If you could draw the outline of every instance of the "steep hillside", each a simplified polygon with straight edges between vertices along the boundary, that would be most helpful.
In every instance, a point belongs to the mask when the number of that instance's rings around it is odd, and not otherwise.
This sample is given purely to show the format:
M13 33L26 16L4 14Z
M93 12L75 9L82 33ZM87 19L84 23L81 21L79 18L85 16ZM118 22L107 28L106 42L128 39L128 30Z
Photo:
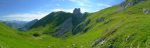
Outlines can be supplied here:
M94 25L91 30L87 31L89 32L93 32L93 33L90 34L94 34L95 31L96 32L99 34L97 38L96 40L95 38L95 41L92 46L95 47L100 48L98 47L107 48L105 47L112 48L112 47L119 48L127 48L125 47L130 48L148 48L150 47L149 44L150 43L149 40L149 28L150 30L149 26L150 22L148 21L150 18L150 14L149 16L150 12L150 6L147 4L150 4L150 1L146 0L148 1L142 1L141 3L141 0L137 0L135 1L139 1L139 2L133 5L126 7L122 8L124 9L118 10L121 6L122 7L121 5L117 5L110 8L108 8L98 12L87 18L87 22L88 20L92 20L91 21L88 26ZM96 37L97 34L95 34L95 36L93 35L92 37ZM101 19L101 21L99 22L96 21L98 20ZM129 5L127 2L126 5Z
M32 27L31 25L31 29L34 30L39 30L39 28L41 32L39 33L46 34L51 34L58 31L55 30L58 30L57 27L62 24L67 20L70 18L71 18L72 14L70 13L68 13L61 11L58 12L53 12L49 14L35 23L35 25L34 23ZM67 23L68 23L68 22L67 21Z

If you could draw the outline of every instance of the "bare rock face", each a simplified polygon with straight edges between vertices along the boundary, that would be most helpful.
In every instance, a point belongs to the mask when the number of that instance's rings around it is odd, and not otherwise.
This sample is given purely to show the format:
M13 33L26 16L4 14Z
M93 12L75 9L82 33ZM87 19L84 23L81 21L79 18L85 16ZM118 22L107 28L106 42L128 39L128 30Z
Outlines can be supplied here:
M80 8L75 8L73 11L72 22L74 27L75 26L76 26L81 22L82 18L82 14Z
M73 11L73 15L78 17L82 15L80 8L75 8Z
M113 48L113 45L111 44L106 48Z
M70 31L72 31L72 18L67 19L64 23L63 23L57 27L55 33L54 32L53 36L58 37L59 37Z
M121 6L113 11L114 12L122 11L127 8L135 5L139 3L141 3L145 1L148 1L146 0L125 0L119 5ZM129 14L130 14L130 13L129 12Z
M121 7L126 8L134 5L145 1L147 0L125 0L122 4L121 2Z
M71 17L65 21L60 25L57 27L55 33L53 33L53 36L58 37L62 36L63 35L68 32L72 32L73 28L74 28L80 23L82 18L82 14L80 10L80 8L75 8L73 11L72 16L73 17Z
M79 25L72 30L73 34L76 34L83 31L86 26L92 21L90 20L86 21L86 22ZM88 28L84 31L86 31L90 28Z
M78 32L74 31L75 29L76 31L75 27L76 29L77 25L81 23L83 19L82 16L82 14L80 8L75 8L73 11L72 21L73 27L72 31L74 35L75 34Z

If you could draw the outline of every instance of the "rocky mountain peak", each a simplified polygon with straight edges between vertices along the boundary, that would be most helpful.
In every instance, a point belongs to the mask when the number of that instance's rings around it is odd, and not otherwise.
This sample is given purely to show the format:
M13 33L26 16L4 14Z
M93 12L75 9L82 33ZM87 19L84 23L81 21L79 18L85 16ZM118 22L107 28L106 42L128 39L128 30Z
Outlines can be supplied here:
M78 25L81 21L82 15L80 8L75 8L73 11L72 21L73 25L74 26Z
M73 10L73 14L76 16L81 16L82 13L81 12L80 8L76 8Z

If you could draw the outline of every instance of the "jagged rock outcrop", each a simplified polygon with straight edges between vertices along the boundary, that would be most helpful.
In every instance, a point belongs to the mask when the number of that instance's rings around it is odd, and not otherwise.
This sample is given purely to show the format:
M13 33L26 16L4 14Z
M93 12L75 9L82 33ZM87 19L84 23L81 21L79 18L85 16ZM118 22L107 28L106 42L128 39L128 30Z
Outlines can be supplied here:
M125 0L125 1L121 3L121 7L126 8L134 5L145 1L147 0Z
M73 31L72 30L73 34L76 34L80 32L84 31L84 29L91 21L92 20L87 20L86 22L79 25L75 27Z
M73 15L76 16L80 17L82 14L80 8L75 8L73 11Z
M76 26L81 22L82 18L82 14L80 8L75 8L73 11L72 21L74 28Z
M84 29L88 24L90 21L89 19L86 23L80 24L82 22L86 19L87 16L89 16L89 13L86 12L82 14L80 10L80 8L75 8L73 12L72 21L73 26L72 33L73 34L77 34L77 33L86 31L91 28L88 28Z
M141 3L146 1L148 0L125 0L119 5L121 6L116 9L112 11L115 12L125 11L123 10L129 7L133 6L139 3ZM132 14L130 11L129 14Z
M72 24L72 18L70 18L65 21L63 22L65 23L63 23L56 28L55 33L53 33L53 36L58 37L59 37L70 31L71 33L73 25Z

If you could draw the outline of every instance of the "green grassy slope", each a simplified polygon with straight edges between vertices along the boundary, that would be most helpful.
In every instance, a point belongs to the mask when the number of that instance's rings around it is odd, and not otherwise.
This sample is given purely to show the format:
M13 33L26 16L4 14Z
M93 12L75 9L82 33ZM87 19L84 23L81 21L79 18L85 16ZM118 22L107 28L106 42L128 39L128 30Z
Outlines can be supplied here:
M21 47L28 48L32 48L36 47L36 45L27 40L23 40L25 39L19 35L18 35L17 31L14 30L1 23L0 24L0 47L3 48L23 48Z
M10 27L7 26L2 23L0 23L0 48L46 48L51 47L58 48L59 46L59 48L64 44L59 44L61 43L65 43L60 40L53 37L51 37L48 35L43 35L39 37L35 37L31 35L33 34L30 34L33 32L19 32L15 30L10 28ZM55 44L58 44L56 47Z
M149 28L150 30L149 26L150 22L148 20L150 19L149 14L144 14L143 12L143 8L150 8L150 6L147 4L150 4L150 1L148 1L138 4L135 5L124 10L125 11L114 12L118 7L119 6L114 6L110 8L108 8L98 12L87 18L87 22L88 20L92 20L91 21L88 26L94 25L92 29L88 31L89 32L82 35L79 37L78 37L75 39L80 39L81 42L77 41L79 43L81 43L85 41L86 42L87 42L94 41L95 38L95 43L99 38L104 38L104 41L100 42L95 46L98 48L100 47L105 48L109 46L110 44L115 47L120 48L131 47L136 48L140 47L138 48L149 48ZM96 19L98 18L104 18L104 20L98 23L96 23ZM93 42L91 43L88 44L91 45L92 45ZM84 38L83 41L82 39L83 37ZM82 38L79 38L81 37L82 37Z

